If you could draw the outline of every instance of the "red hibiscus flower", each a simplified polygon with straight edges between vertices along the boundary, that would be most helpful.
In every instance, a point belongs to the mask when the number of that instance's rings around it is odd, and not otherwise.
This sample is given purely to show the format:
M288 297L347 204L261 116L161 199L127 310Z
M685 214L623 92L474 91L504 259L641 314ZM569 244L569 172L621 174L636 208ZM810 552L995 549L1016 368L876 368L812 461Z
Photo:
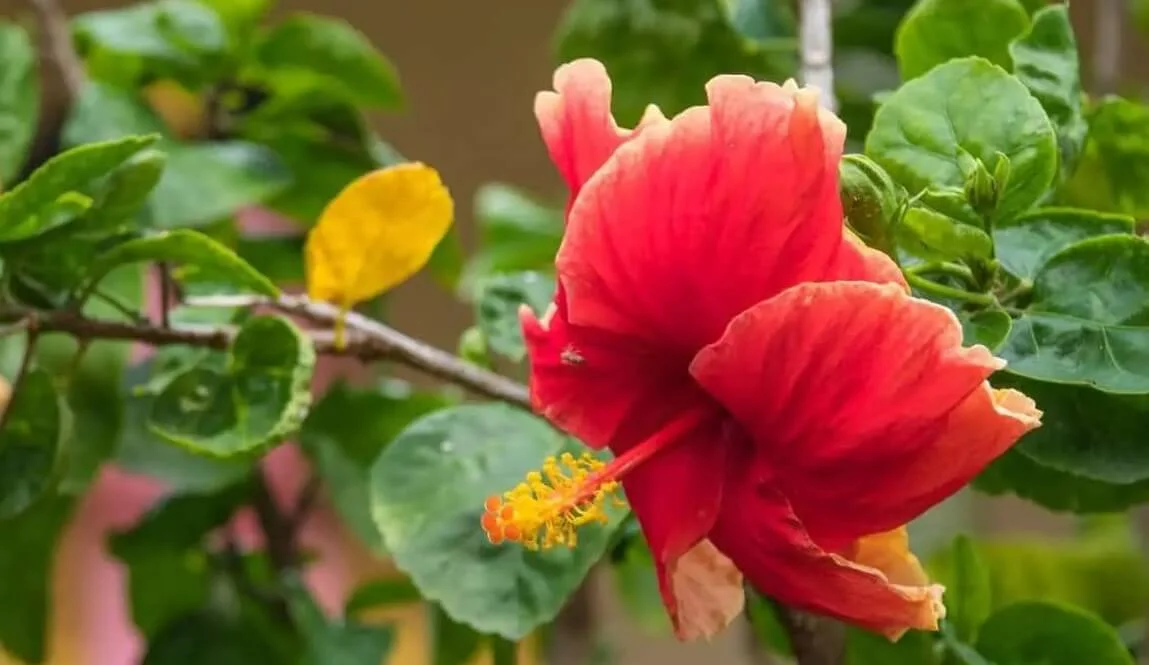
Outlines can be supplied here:
M732 76L718 76L706 86L709 103L668 120L653 108L633 132L618 128L610 112L610 80L599 62L581 59L557 70L554 92L540 92L535 107L547 147L571 190L565 237L556 261L559 287L552 307L541 320L524 311L523 326L530 354L532 402L539 413L592 448L608 447L616 457L606 466L591 457L554 459L508 494L488 500L483 525L492 541L513 540L530 547L573 544L578 525L603 518L602 503L620 483L654 555L663 599L679 638L708 636L727 624L743 607L742 576L764 593L789 606L828 614L895 638L910 628L935 629L943 612L940 586L931 585L907 545L904 524L953 493L1040 421L1040 410L1021 392L992 389L986 378L1005 364L983 346L963 347L959 322L947 308L911 296L898 268L884 255L866 247L844 228L837 179L846 128L834 115L818 107L815 91Z

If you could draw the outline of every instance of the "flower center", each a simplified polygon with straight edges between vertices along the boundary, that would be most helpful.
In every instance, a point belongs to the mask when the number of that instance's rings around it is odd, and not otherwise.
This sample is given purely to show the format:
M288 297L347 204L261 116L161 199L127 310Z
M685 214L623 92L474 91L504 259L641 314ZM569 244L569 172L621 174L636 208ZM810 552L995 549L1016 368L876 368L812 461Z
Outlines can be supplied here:
M529 472L524 481L501 496L489 496L484 503L485 513L480 521L489 541L495 545L508 541L518 542L528 549L549 549L559 544L572 548L577 544L577 529L589 523L606 523L609 519L606 509L608 503L617 506L625 505L618 493L623 476L674 442L683 440L685 435L712 413L709 409L695 408L683 411L649 437L606 464L589 452L577 457L570 453L547 457L540 471Z

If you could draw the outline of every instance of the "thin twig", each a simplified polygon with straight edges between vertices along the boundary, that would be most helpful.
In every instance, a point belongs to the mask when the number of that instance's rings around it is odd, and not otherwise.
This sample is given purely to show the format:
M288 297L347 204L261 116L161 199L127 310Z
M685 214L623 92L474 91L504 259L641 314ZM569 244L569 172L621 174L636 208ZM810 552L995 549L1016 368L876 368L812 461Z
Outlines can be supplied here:
M271 563L275 570L280 571L295 570L299 564L299 553L296 549L296 540L292 531L289 518L279 510L268 484L267 479L262 470L257 468L252 482L252 506L265 538L265 546Z
M800 26L801 80L804 85L817 88L823 105L832 112L837 111L837 103L834 88L832 25L832 13L831 0L802 0L800 7Z
M353 357L365 362L392 361L455 384L476 394L530 409L528 391L522 384L471 364L447 352L428 345L385 325L356 314L347 315L348 340L345 346L337 347L328 330L310 332L317 353L327 356ZM138 323L92 318L70 310L34 314L40 331L44 333L64 333L80 339L133 341L153 346L179 345L224 350L229 346L235 335L234 327L159 326L144 322ZM298 297L285 297L278 300L243 298L242 306L265 305L312 322L330 326L336 318L337 308ZM10 314L0 318L17 324L26 317L22 313Z
M127 321L143 322L147 320L139 314L139 313L115 297L97 289L91 292L91 297L102 302L123 316Z
M24 379L30 370L35 356L35 347L39 332L34 320L30 320L26 329L26 342L18 369L15 375L9 383L8 396L7 402L3 406L3 410L0 414L0 432L4 429L7 424L9 416L12 411L11 407L17 393Z
M372 319L352 312L344 316L348 342L343 350L335 347L333 340L317 339L317 351L331 355L347 355L366 360L390 360L452 383L478 394L529 409L530 403L527 389L521 384L467 362L450 353L425 344ZM339 310L335 306L311 301L303 296L284 296L274 300L255 297L230 296L219 298L188 298L187 304L194 306L241 307L267 306L329 329L333 327L339 316Z
M73 101L78 98L86 81L85 68L74 47L67 16L56 0L28 0L38 14L47 48L58 68L65 86Z
M170 328L170 313L173 305L172 298L173 300L174 281L172 277L170 264L163 262L159 262L157 266L159 278L160 302L160 325L165 328Z

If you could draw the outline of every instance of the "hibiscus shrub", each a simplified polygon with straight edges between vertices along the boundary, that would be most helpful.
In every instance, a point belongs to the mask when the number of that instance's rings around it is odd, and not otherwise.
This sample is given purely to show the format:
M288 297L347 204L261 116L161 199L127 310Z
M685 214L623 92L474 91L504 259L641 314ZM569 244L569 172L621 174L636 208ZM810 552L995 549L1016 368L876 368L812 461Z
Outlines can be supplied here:
M0 369L7 379L0 431L0 650L24 663L61 662L67 629L52 608L84 596L84 572L60 554L95 502L124 501L142 483L157 500L107 533L107 553L127 571L124 592L146 665L233 663L376 665L392 654L396 628L369 615L422 602L429 609L434 663L513 662L539 643L588 658L601 637L566 614L592 570L606 568L637 629L687 640L715 635L746 611L758 651L807 665L1123 665L1143 651L1149 577L1127 514L1149 499L1149 455L1138 441L1149 414L1149 246L1136 225L1149 204L1149 105L1085 92L1067 4L1037 0L861 0L838 7L833 23L839 86L831 95L798 86L797 4L778 0L572 0L557 31L554 85L532 99L541 135L568 195L551 201L498 182L481 188L474 203L480 247L466 257L452 227L456 204L436 170L391 149L364 120L366 111L401 111L404 97L394 67L349 23L305 12L272 18L266 0L160 0L65 18L50 0L36 0L42 35L70 93L63 124L41 126L40 69L28 21L0 21L0 315ZM961 518L927 511L968 486L1077 516L1079 536L1067 541L971 539ZM385 293L421 271L474 309L474 322L449 354L387 326ZM309 573L343 549L364 548L402 575L359 581L334 612ZM286 491L267 455L296 449L311 475ZM316 367L340 357L361 374L316 391ZM332 547L330 532L309 533L318 511L335 514L354 540ZM413 369L435 380L410 383L392 369Z

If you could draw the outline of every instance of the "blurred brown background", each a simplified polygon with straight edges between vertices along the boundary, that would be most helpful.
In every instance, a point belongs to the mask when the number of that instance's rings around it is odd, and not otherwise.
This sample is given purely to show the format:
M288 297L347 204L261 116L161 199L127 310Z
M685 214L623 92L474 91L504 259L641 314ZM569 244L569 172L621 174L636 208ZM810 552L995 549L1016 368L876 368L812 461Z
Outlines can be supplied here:
M550 38L566 3L559 0L501 0L492 3L469 0L420 0L413 2L354 0L282 0L276 13L305 10L343 17L365 33L396 63L409 99L405 113L375 118L382 135L404 155L436 166L456 197L459 225L465 245L472 240L471 199L476 188L486 181L505 181L557 199L564 195L538 136L532 110L533 93L548 87L553 69ZM711 662L738 665L749 661L743 654L744 634L731 630L718 642L684 647L668 639L651 639L631 630L601 578L593 586L602 621L615 646L616 663L656 663L688 665L703 657ZM1072 5L1089 89L1098 90L1146 80L1149 64L1141 39L1113 34L1098 40L1097 10L1108 0L1076 0ZM449 349L469 319L462 306L425 280L416 280L400 289L393 302L395 321L400 328ZM965 527L986 531L1058 531L1061 522L1019 502L960 497L922 531L933 532ZM44 74L49 83L42 129L50 131L59 121L62 92L54 66L46 61ZM128 4L103 0L62 0L69 13ZM29 15L25 0L0 0L0 16ZM1105 30L1133 31L1127 20ZM1111 45L1120 45L1116 53L1104 51Z

